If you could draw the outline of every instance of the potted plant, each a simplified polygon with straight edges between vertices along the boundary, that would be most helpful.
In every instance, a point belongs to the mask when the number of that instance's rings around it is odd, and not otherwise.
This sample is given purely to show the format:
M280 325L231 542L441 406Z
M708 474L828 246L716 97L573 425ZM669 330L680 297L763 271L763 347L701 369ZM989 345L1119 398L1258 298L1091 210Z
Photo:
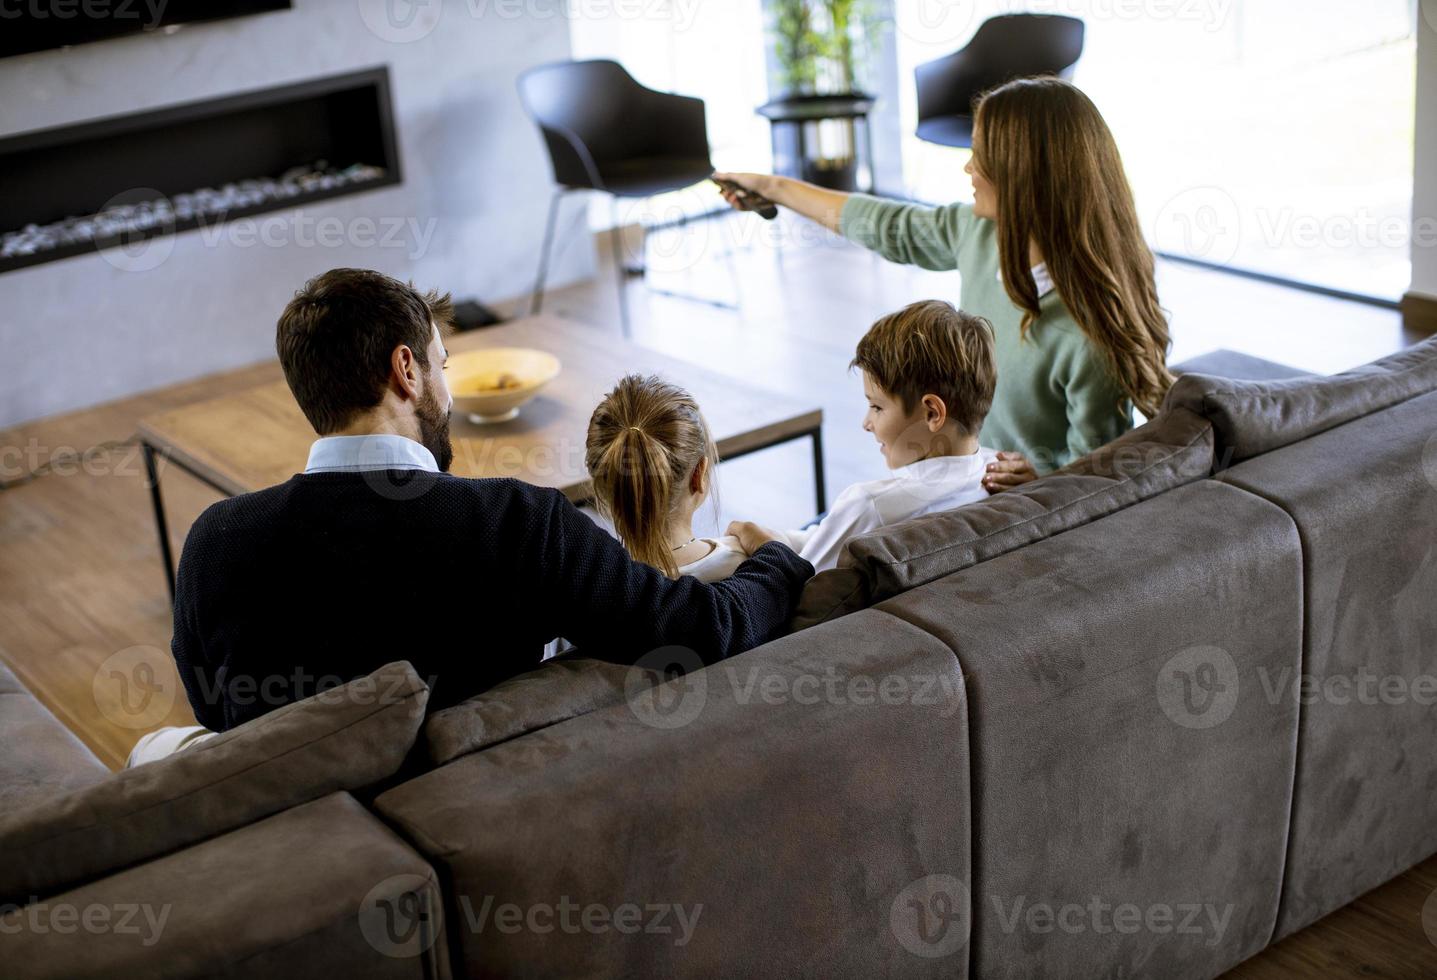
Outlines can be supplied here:
M772 36L783 94L759 110L775 124L775 159L798 158L787 169L803 179L836 189L849 190L856 188L857 166L855 116L872 105L873 98L861 90L870 59L870 40L884 29L873 0L769 0ZM785 140L779 130L784 125L803 128Z

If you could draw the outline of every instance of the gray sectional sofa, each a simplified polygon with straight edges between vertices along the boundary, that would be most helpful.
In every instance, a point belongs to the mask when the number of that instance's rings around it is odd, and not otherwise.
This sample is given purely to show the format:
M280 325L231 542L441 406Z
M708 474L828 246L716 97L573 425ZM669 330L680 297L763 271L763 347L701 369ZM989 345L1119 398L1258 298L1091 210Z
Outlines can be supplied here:
M112 776L7 674L0 675L0 854L0 959L14 976L314 975L337 966L342 976L736 976L1213 977L1435 853L1437 835L1437 339L1344 375L1264 382L1185 373L1155 420L1053 476L970 507L909 522L851 542L840 567L809 583L791 634L720 664L665 680L685 650L655 651L634 668L567 658L424 719L424 685L400 662L316 702L288 707L174 758ZM54 911L143 906L163 930L57 929Z

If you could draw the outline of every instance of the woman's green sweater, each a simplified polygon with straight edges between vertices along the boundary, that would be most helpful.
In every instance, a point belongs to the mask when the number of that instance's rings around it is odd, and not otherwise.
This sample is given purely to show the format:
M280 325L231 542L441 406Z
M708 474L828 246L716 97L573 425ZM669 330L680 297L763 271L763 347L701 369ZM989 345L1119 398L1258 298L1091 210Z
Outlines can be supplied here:
M960 308L989 320L994 327L998 381L994 403L980 434L980 443L993 449L1022 451L1042 474L1094 450L1132 428L1131 406L1100 353L1088 340L1054 289L1040 297L1040 314L1023 339L1019 334L1022 314L1009 297L999 276L999 252L994 221L975 217L971 205L961 203L935 208L886 200L863 194L850 195L840 215L840 233L892 261L940 271L957 269L961 275Z

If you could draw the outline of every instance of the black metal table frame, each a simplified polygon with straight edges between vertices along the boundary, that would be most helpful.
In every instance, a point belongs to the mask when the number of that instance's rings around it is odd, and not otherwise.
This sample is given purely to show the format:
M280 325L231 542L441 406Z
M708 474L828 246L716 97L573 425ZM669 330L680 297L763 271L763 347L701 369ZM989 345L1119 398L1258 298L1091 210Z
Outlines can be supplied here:
M176 586L176 571L156 459L156 455L164 455L169 462L226 497L234 495L229 489L221 486L163 449L142 436L140 442L157 530L160 552L163 563L170 597L173 603ZM826 485L823 461L821 419L819 424L800 431L779 436L722 457L721 462L742 457L763 450L805 438L812 439L812 456L817 514L821 515L827 510Z

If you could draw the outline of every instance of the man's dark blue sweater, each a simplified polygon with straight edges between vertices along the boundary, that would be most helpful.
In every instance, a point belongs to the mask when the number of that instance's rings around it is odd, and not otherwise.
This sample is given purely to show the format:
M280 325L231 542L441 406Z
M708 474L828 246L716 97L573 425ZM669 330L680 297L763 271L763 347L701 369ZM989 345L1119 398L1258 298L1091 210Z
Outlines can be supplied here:
M628 664L659 646L688 646L707 664L751 648L782 631L813 568L782 544L764 544L726 581L707 585L689 576L674 580L637 561L558 492L507 479L468 479L419 471L299 474L282 485L218 502L203 513L186 540L178 573L173 652L198 722L219 732L394 660L407 659L433 687L431 707L453 704L540 664L543 644L558 635L571 640L583 655Z

